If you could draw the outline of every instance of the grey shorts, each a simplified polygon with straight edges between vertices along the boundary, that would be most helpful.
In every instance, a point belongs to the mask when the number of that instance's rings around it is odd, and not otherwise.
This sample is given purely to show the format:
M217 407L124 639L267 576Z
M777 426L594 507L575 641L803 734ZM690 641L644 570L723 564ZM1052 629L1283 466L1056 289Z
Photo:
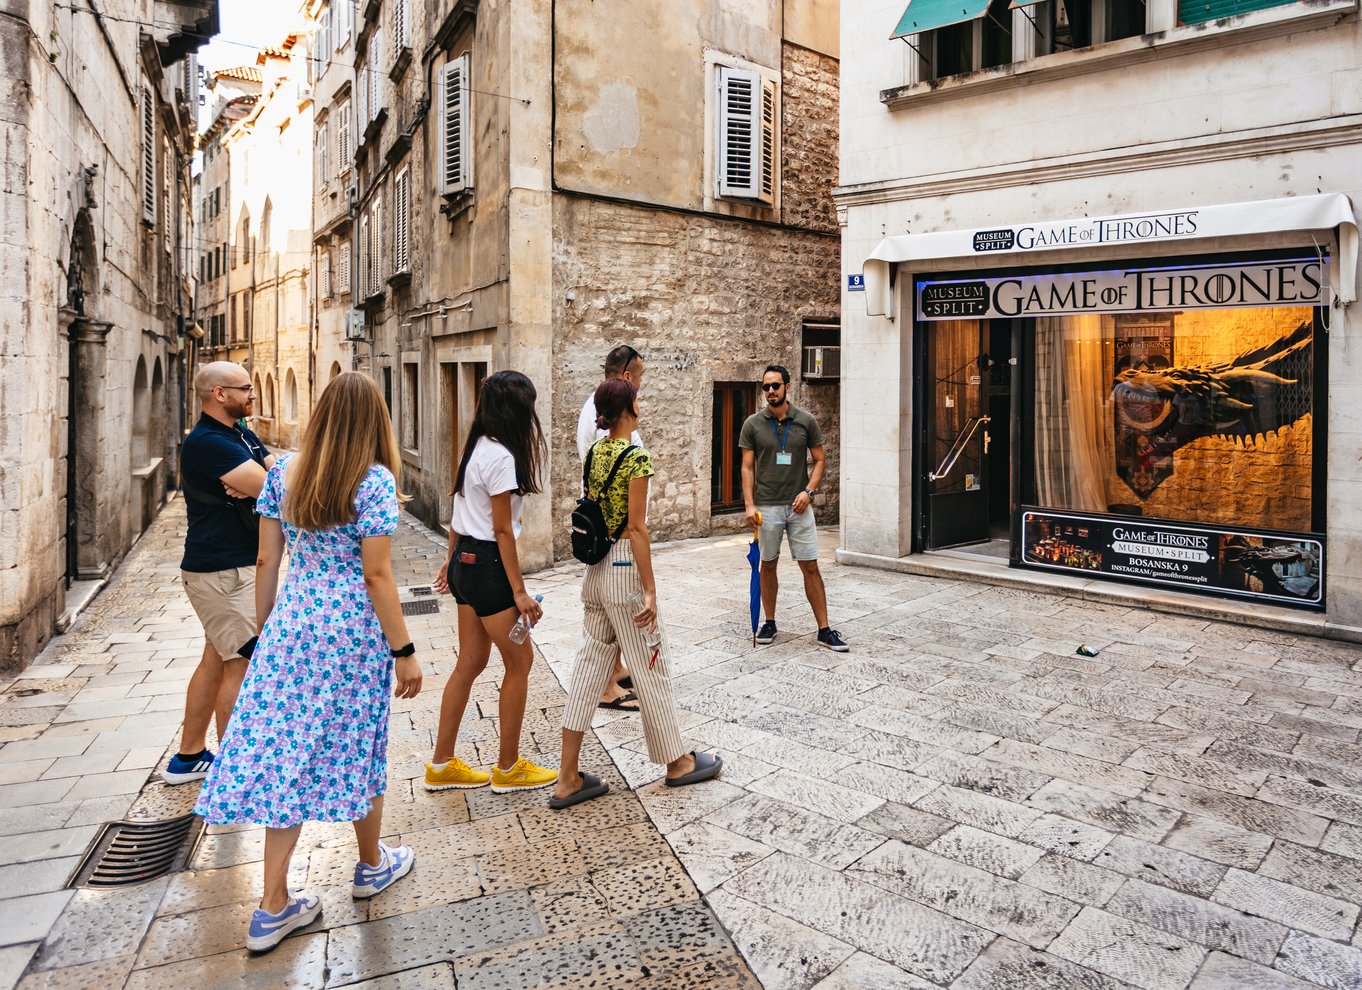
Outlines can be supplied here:
M818 560L818 540L813 507L809 506L803 513L795 513L790 506L762 505L757 507L763 516L758 537L761 560L766 561L778 560L783 536L788 538L791 555L796 561Z
M240 657L239 648L256 634L255 607L255 567L251 566L212 572L181 572L182 581L188 598L203 626L206 637L224 660Z

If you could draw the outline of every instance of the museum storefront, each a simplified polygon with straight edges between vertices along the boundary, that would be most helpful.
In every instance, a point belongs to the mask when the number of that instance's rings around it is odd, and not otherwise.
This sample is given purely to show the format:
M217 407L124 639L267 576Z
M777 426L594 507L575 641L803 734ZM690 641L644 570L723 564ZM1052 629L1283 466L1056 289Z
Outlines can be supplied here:
M1040 574L1067 574L1323 610L1328 569L1328 336L1330 323L1355 296L1357 233L1347 197L1338 195L887 238L864 266L867 309L911 325L912 550L979 553Z

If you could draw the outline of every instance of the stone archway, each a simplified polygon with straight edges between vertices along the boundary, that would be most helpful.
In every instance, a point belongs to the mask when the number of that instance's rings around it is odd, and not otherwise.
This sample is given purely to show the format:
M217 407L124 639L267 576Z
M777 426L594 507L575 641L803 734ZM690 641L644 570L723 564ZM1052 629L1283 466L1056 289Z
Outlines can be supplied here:
M59 308L59 330L67 341L68 361L66 383L67 400L65 429L66 577L68 585L74 580L100 578L108 571L108 556L100 541L99 493L106 487L100 471L101 426L106 403L107 337L112 324L97 318L100 295L100 267L94 229L88 212L82 209L76 216L66 267L65 304Z

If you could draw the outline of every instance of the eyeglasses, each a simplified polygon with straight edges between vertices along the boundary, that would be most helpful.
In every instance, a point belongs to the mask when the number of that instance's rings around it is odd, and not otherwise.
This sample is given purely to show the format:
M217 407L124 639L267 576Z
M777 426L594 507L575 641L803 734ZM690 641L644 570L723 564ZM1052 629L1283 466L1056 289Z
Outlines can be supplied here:
M783 382L776 383L764 383L759 386L763 392L771 391L775 391L785 386Z
M246 385L233 386L229 385L222 385L218 387L226 389L240 390L248 392L255 392L255 387L251 384Z

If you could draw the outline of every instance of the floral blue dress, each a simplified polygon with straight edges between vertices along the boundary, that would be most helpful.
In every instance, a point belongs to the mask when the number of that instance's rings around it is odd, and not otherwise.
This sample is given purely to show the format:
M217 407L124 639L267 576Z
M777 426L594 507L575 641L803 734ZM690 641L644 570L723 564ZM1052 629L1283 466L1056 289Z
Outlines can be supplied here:
M340 822L360 820L369 813L372 797L385 792L388 725L393 674L391 654L363 580L361 539L394 534L399 519L395 480L386 468L375 464L357 489L356 522L321 531L304 531L282 522L291 560L275 605L262 631L219 752L194 810L214 825L252 823L283 829L307 821ZM269 471L256 507L261 516L279 519L284 493L283 458Z

